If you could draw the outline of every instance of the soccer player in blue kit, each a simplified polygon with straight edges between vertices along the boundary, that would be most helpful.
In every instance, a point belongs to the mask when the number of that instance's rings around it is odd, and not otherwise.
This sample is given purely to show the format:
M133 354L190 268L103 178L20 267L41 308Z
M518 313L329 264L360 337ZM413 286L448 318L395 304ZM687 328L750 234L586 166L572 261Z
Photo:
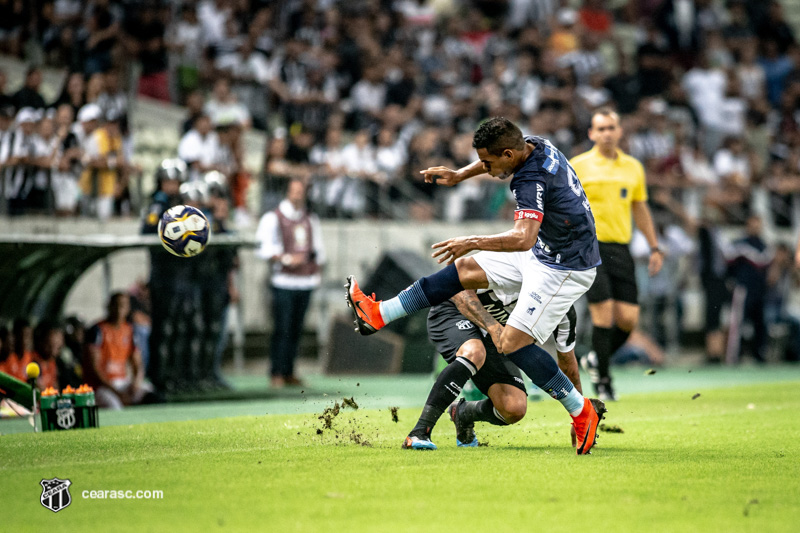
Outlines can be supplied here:
M363 335L373 334L393 320L443 302L465 289L490 289L520 294L495 347L528 375L535 384L561 403L571 416L577 436L577 455L588 454L595 443L597 427L605 409L601 401L583 397L559 368L553 358L539 346L545 342L571 307L592 285L600 260L593 216L580 183L566 157L547 140L536 136L524 137L518 127L505 118L495 117L481 124L474 134L473 145L480 159L458 170L435 166L421 172L427 180L450 186L486 172L500 179L512 178L509 185L517 203L514 228L497 235L456 237L433 245L435 259L448 265L435 274L420 279L393 298L380 302L362 292L353 276L347 277L347 300L353 311L357 330ZM403 448L426 448L431 429L477 369L473 362L459 357L438 376L419 421L404 443ZM481 254L462 257L473 250L510 252L506 254Z

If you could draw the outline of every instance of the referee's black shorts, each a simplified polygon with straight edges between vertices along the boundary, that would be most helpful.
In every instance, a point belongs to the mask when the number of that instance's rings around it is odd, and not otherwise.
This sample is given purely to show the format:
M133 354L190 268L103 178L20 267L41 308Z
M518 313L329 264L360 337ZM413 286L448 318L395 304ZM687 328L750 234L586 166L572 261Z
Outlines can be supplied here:
M521 372L508 358L498 352L490 338L484 338L479 328L461 314L452 302L448 301L431 308L428 315L427 325L429 338L441 355L449 364L455 360L458 349L467 341L472 339L481 340L486 350L486 359L484 364L472 378L473 383L483 394L488 396L488 388L495 383L513 385L527 394Z
M635 265L627 244L599 242L599 251L602 263L597 269L596 277L592 286L586 293L590 304L600 303L609 299L638 305L638 294L635 275Z

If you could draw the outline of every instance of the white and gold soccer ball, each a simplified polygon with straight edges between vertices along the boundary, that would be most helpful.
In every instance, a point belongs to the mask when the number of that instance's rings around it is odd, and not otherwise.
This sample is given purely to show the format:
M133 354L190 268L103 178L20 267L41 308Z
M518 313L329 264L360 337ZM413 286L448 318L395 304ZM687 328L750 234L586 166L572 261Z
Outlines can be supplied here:
M211 231L209 222L205 215L197 208L185 205L179 205L170 208L163 213L158 226L158 234L165 249L174 255L181 257L194 257L203 251L209 240Z

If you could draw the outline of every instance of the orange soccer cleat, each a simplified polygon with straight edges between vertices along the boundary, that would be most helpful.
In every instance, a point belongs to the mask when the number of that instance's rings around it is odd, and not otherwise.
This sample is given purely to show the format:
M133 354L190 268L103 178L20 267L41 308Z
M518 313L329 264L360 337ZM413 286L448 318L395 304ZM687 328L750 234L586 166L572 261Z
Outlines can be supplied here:
M582 455L589 454L591 449L596 444L597 430L598 426L604 415L607 411L604 404L601 400L585 398L583 409L579 415L573 417L573 426L577 435L577 445L576 450L578 455Z
M371 335L386 326L380 312L380 301L375 301L375 295L368 296L360 289L354 276L349 276L345 287L347 290L346 299L354 314L356 329L361 335Z

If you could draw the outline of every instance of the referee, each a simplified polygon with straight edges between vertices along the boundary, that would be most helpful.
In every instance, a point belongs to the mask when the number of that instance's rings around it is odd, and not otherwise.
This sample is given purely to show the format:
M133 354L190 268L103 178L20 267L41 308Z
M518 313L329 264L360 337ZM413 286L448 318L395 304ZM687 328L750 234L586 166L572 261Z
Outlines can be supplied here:
M609 108L600 108L594 112L588 134L594 145L592 149L573 158L571 163L585 191L594 215L602 265L597 270L597 276L587 295L593 328L592 339L593 352L582 358L581 363L589 373L598 397L603 400L616 400L609 369L611 356L625 343L639 320L639 309L634 263L628 247L632 237L632 220L644 235L650 247L649 274L654 275L662 268L663 252L659 247L647 200L645 173L641 162L617 148L623 133L618 114Z

